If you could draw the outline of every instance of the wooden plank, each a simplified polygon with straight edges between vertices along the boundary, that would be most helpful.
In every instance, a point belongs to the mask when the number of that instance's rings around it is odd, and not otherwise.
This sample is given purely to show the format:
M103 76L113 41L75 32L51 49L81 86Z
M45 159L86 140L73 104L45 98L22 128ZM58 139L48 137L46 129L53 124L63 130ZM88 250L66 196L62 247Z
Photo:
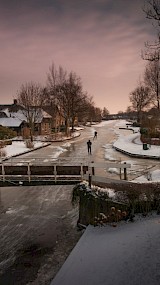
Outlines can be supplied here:
M95 162L91 163L93 162L89 163L89 167L106 168L110 168L110 167L122 169L127 168L131 168L131 164L125 163L93 163Z
M129 182L125 180L121 180L113 179L105 177L99 176L92 176L92 182L95 183L93 182L102 183L107 183L105 184L110 183L123 183L121 182L125 183L129 183ZM84 179L88 181L89 179L89 175L85 174L83 177Z

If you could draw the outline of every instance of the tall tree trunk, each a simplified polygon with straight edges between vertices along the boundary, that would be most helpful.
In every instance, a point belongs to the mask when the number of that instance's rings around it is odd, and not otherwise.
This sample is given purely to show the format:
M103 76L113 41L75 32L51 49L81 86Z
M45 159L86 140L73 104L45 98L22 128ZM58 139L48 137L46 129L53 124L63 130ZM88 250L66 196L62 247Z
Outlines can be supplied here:
M69 119L67 118L65 122L66 130L66 134L68 138L69 135Z

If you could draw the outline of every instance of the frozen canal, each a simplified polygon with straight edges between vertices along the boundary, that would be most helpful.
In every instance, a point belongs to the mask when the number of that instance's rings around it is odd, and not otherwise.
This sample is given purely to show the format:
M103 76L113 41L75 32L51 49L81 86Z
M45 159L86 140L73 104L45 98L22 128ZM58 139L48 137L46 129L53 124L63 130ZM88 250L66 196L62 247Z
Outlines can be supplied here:
M130 157L122 153L115 150L112 146L114 141L116 141L121 134L125 135L129 135L133 133L131 129L124 130L119 128L121 125L125 127L125 121L106 121L99 124L88 127L81 131L81 135L74 139L62 142L54 142L48 146L30 153L24 154L16 158L11 159L15 164L22 165L26 160L31 162L33 164L52 165L59 160L73 163L78 162L88 163L88 161L93 161L98 163L105 162L125 162L131 164L131 167L128 172L128 180L131 180L142 175L147 175L148 172L153 169L160 169L160 161L152 159L145 159L133 157ZM114 179L119 179L119 170L114 167L114 166L107 169L97 168L95 174L98 176L103 176ZM87 148L87 142L89 138L92 143L92 155L88 155ZM98 134L97 139L93 139L95 129Z
M58 270L81 235L76 229L77 213L72 207L71 202L72 185L63 186L58 186L10 187L1 187L0 192L0 284L5 285L49 284Z

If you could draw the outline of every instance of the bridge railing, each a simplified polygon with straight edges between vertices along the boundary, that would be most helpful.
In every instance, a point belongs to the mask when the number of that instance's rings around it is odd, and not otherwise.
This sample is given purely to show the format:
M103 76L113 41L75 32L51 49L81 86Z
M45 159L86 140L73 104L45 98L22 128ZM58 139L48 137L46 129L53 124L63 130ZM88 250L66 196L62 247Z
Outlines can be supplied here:
M7 161L1 163L0 172L0 177L4 183L6 179L11 179L15 178L20 180L27 179L30 183L32 179L44 178L44 179L48 178L52 179L56 182L58 178L65 177L65 179L70 178L78 177L81 181L85 179L90 182L92 175L96 179L96 168L102 168L106 169L110 167L118 168L120 171L120 179L122 179L122 175L121 171L124 170L124 180L127 180L127 168L131 168L131 165L126 163L97 163L89 161L88 163L77 162L61 161L56 162L51 165L39 165L38 162L33 164L32 161L26 161L21 165L16 162L15 164Z

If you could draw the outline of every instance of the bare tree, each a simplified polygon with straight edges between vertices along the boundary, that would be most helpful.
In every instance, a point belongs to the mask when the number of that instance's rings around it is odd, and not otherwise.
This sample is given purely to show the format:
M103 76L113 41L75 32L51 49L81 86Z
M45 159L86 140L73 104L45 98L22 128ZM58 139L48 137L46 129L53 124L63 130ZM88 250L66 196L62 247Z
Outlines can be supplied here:
M70 117L69 102L70 100L69 93L67 90L67 79L68 73L67 75L66 69L65 71L61 65L60 67L59 65L58 70L53 62L52 64L49 68L49 72L47 75L47 87L49 96L48 101L52 106L52 102L53 103L57 106L57 110L59 114L59 116L64 118L65 122L66 132L67 136L69 133L69 115Z
M82 84L81 80L75 73L71 72L69 74L60 66L57 70L54 64L53 63L51 67L50 67L47 79L47 85L49 92L50 96L50 100L54 100L58 108L59 112L60 115L64 118L65 122L65 130L67 135L69 135L69 127L71 126L73 130L74 126L75 120L78 115L82 110L86 99L86 95L83 91Z
M139 85L135 90L131 92L129 97L130 101L132 104L133 109L137 112L137 118L138 124L141 120L141 114L143 110L149 106L151 101L151 97L149 92L149 88L144 86L140 83Z
M143 11L145 12L146 16L146 18L152 20L152 22L155 28L157 36L157 40L155 40L155 43L151 44L147 42L145 44L146 50L142 52L142 58L151 61L159 61L160 49L160 0L146 0Z
M146 17L149 19L154 20L156 21L158 26L160 26L160 1L158 0L147 0L144 6L144 9L143 9L146 14Z
M102 112L101 108L97 107L95 107L94 110L95 116L94 117L94 121L99 122L101 122L102 118Z
M63 85L66 80L67 76L67 71L62 68L64 67L60 66L59 65L58 69L57 69L54 63L51 63L53 64L49 67L49 71L47 75L47 88L49 92L49 100L51 101L55 101L57 96L57 93L59 93L59 91L58 87L62 85Z
M30 138L32 142L33 140L34 130L35 124L38 120L40 115L40 109L42 106L45 99L46 94L44 89L38 84L32 82L28 82L30 83L22 84L20 90L18 91L17 100L19 104L23 107L22 112L26 118L28 125L30 129Z
M158 109L160 109L160 71L159 60L157 61L152 61L147 64L144 76L145 85L150 89L150 92L152 96L152 102L154 106Z
M70 120L71 114L71 110L70 106L71 96L68 83L67 81L61 85L57 86L57 90L56 97L57 102L60 114L61 114L65 121L65 130L67 137L69 134Z
M104 118L108 116L109 114L109 112L107 108L105 106L102 111L102 117L104 117Z
M130 113L134 111L133 110L132 106L127 106L126 111L126 113Z
M83 103L85 99L85 95L83 92L82 88L82 84L80 78L76 76L76 74L72 72L70 72L67 79L57 87L58 92L57 95L57 102L61 111L62 111L62 115L65 119L66 131L67 136L69 133L69 127L71 126L73 131L74 127L74 124L75 120L78 115L78 114L83 107Z
M95 104L93 100L93 97L88 95L86 98L85 104L84 107L84 111L86 115L85 116L86 123L88 121L89 121L91 125L94 120L95 112L94 114Z
M76 76L76 74L72 72L70 72L68 80L68 90L70 94L70 117L72 130L74 129L74 125L76 117L78 117L78 113L82 111L84 106L84 102L86 98L86 94L83 91L82 83L80 78Z

